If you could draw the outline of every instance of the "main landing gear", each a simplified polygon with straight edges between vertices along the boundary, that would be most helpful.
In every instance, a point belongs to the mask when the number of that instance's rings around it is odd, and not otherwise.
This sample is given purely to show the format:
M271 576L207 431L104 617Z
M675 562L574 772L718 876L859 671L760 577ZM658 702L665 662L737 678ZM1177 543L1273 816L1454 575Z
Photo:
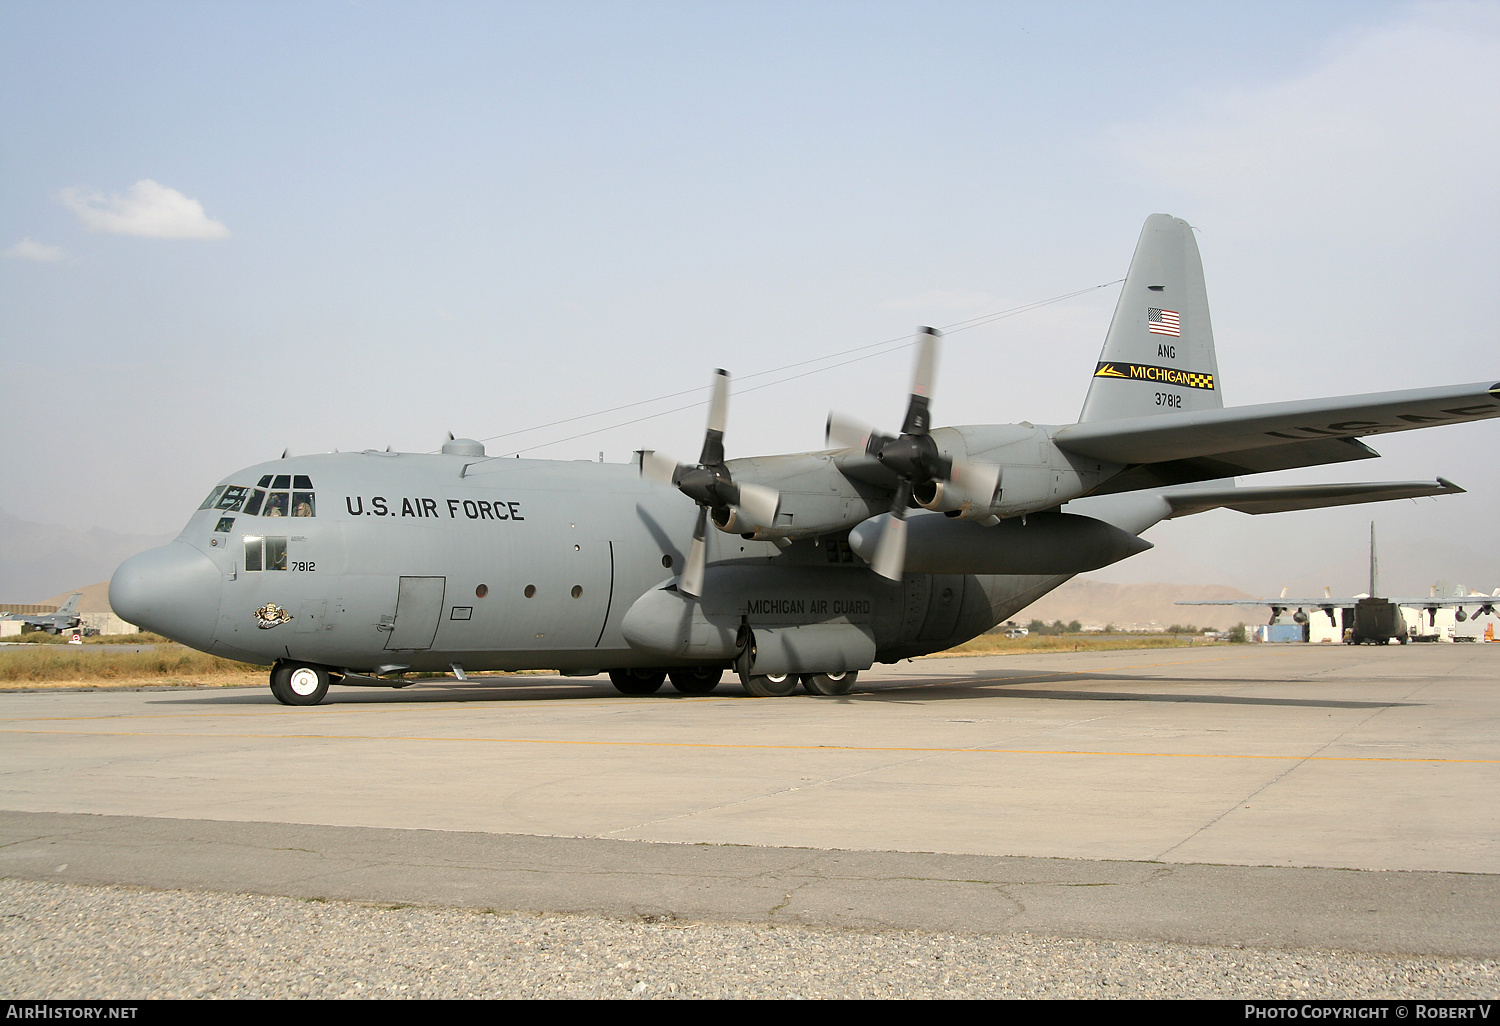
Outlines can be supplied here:
M323 667L280 660L272 669L270 675L270 688L275 698L284 705L297 706L310 706L318 704L325 698L332 679L330 672Z
M626 695L649 695L657 692L665 681L670 679L673 689L682 694L691 695L709 694L717 687L723 672L721 668L688 667L670 670L643 668L609 670L610 681L618 691Z
M741 674L741 683L747 693L754 697L781 697L792 694L799 682L809 694L823 696L841 696L849 693L858 678L858 671L843 671L836 673L812 673L799 676L794 674Z
M713 692L722 679L723 670L718 668L691 667L671 670L640 668L609 670L609 677L614 687L622 694L635 696L654 695L668 679L675 691L687 695L701 695ZM800 683L808 694L819 696L841 696L849 694L858 678L858 671L851 670L831 673L740 674L741 685L751 697L782 697L792 694Z

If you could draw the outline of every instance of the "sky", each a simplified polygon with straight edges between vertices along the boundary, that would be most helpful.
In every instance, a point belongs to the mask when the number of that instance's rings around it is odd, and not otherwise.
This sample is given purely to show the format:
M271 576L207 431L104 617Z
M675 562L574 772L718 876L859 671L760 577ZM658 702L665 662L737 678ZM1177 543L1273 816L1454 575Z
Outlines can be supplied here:
M164 3L7 0L0 19L0 511L39 523L148 535L176 531L216 480L279 454L386 448L434 451L450 431L529 458L627 460L638 447L695 455L714 367L735 375L726 445L729 457L819 449L829 408L894 430L906 403L912 331L1032 307L946 336L933 402L936 424L1075 421L1143 219L1156 211L1184 217L1199 230L1226 405L1500 379L1500 4L1352 2L1156 3ZM1374 438L1383 460L1257 477L1252 483L1450 478L1470 491L1460 496L1254 518L1223 510L1155 527L1153 551L1092 575L1106 580L1230 584L1255 594L1301 589L1364 590L1369 522L1379 525L1383 583L1423 595L1432 583L1500 588L1500 422Z

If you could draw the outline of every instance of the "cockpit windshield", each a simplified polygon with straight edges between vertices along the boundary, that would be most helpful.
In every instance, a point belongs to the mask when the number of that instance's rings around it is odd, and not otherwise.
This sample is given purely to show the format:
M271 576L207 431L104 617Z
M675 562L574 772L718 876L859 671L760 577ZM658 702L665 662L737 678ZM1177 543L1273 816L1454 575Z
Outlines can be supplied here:
M281 517L314 517L316 513L316 500L312 482L308 475L263 475L255 487L232 485L216 486L198 509L203 510L211 509L228 512L241 512L250 516Z

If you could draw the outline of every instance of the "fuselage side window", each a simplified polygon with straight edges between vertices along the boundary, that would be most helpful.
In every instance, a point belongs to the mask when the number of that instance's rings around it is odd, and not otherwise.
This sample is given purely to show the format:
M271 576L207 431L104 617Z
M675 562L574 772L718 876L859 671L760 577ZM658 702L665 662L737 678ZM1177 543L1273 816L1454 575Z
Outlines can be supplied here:
M292 515L300 517L315 517L314 502L314 492L292 492Z
M272 537L266 536L264 540L265 560L265 569L270 570L286 571L287 567L286 537Z
M209 495L200 506L199 510L211 509L224 491L226 486L218 486L213 489Z
M260 489L256 489L252 493L244 508L244 512L248 515L258 515L260 511L266 493Z
M260 571L262 567L262 538L258 536L244 536L245 556L245 570L249 572Z
M288 492L271 492L267 500L263 515L271 517L287 516L288 512Z
M230 533L233 527L235 518L226 516L219 519L215 528L215 533Z

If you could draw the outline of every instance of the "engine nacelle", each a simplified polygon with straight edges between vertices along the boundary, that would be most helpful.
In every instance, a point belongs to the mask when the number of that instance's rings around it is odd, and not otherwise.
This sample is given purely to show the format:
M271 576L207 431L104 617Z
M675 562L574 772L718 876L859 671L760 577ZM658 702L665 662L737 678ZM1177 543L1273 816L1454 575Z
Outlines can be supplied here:
M936 512L941 512L964 519L975 518L981 519L991 516L990 508L994 499L994 492L984 495L977 495L956 481L932 480L918 483L913 490L914 501L923 508Z
M767 537L774 525L761 523L745 509L739 506L725 506L712 509L711 518L715 527L726 533L761 538Z

